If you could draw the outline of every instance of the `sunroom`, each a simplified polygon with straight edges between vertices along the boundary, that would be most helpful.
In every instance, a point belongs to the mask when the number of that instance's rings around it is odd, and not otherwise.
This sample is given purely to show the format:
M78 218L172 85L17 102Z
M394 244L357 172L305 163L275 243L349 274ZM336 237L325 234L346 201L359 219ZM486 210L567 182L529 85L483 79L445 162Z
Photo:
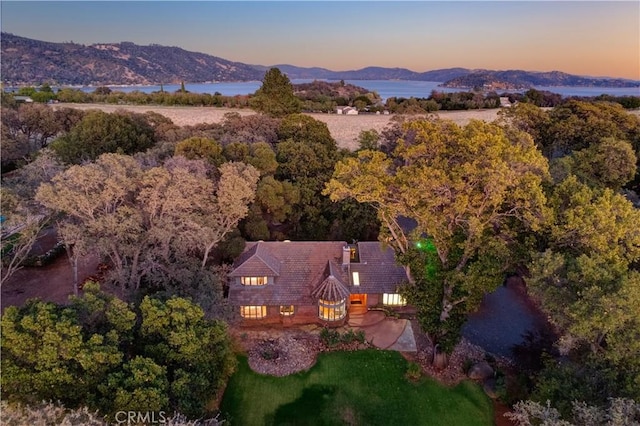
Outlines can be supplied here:
M318 316L322 321L333 322L341 320L345 318L347 313L347 301L349 298L350 292L340 280L333 275L329 275L311 294L318 299Z

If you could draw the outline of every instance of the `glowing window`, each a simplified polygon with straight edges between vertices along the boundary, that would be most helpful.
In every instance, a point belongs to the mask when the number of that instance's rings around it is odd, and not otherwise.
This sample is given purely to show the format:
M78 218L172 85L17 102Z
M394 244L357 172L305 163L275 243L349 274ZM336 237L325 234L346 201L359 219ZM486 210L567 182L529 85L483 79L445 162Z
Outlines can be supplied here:
M284 305L280 306L280 315L285 316L291 316L293 315L295 310L294 305Z
M241 277L241 284L247 286L261 286L266 285L268 281L268 277L264 276L266 277Z
M324 320L329 321L336 321L342 319L346 316L345 299L338 301L328 301L320 299L319 302L319 317Z
M240 306L240 313L243 318L252 319L259 319L265 317L267 311L266 306Z
M405 306L406 304L406 300L399 294L390 294L384 293L383 296L383 304L389 306Z
M354 286L358 286L360 285L359 276L359 272L353 272L352 274L353 280L353 284Z

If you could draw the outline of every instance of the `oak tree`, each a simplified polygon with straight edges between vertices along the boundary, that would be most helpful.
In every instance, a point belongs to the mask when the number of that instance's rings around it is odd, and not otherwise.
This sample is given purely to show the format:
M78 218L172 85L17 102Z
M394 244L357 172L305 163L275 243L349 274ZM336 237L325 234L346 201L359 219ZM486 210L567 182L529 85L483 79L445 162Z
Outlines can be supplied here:
M349 158L338 163L325 191L335 201L350 198L373 205L383 226L381 235L396 251L402 261L402 255L414 257L412 239L425 234L433 245L439 273L437 279L425 284L438 299L420 312L421 323L435 340L449 347L457 340L457 327L448 328L453 316L458 318L477 308L485 292L492 290L501 282L498 278L509 266L509 248L516 243L515 228L536 229L543 223L545 215L545 198L541 184L548 174L547 162L538 151L529 135L511 130L507 131L498 125L475 121L462 128L449 121L415 120L402 125L403 133L391 155L376 151L360 151L357 158ZM411 238L397 222L400 216L414 219L418 224ZM415 285L425 285L422 272L408 270ZM404 264L411 263L409 258L404 258Z

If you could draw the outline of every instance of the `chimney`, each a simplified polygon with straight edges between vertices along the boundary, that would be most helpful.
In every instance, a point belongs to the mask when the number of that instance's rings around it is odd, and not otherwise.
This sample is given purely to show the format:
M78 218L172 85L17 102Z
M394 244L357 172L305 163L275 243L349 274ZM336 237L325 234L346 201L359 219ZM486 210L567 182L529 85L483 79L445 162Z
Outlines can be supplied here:
M350 265L351 251L348 245L347 245L343 247L342 256L342 264L345 265Z

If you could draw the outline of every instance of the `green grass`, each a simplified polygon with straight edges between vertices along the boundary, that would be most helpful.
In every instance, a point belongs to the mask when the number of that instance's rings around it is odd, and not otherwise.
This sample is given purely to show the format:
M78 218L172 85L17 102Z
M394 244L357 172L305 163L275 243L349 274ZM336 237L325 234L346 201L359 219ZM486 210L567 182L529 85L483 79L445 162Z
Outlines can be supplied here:
M492 404L480 387L471 382L465 382L451 389L425 377L414 384L405 378L408 363L398 352L367 350L350 352L333 352L319 355L317 364L308 371L280 378L255 373L248 366L246 357L240 355L238 370L231 378L225 392L220 410L233 426L270 425L434 425L493 425L493 411Z

